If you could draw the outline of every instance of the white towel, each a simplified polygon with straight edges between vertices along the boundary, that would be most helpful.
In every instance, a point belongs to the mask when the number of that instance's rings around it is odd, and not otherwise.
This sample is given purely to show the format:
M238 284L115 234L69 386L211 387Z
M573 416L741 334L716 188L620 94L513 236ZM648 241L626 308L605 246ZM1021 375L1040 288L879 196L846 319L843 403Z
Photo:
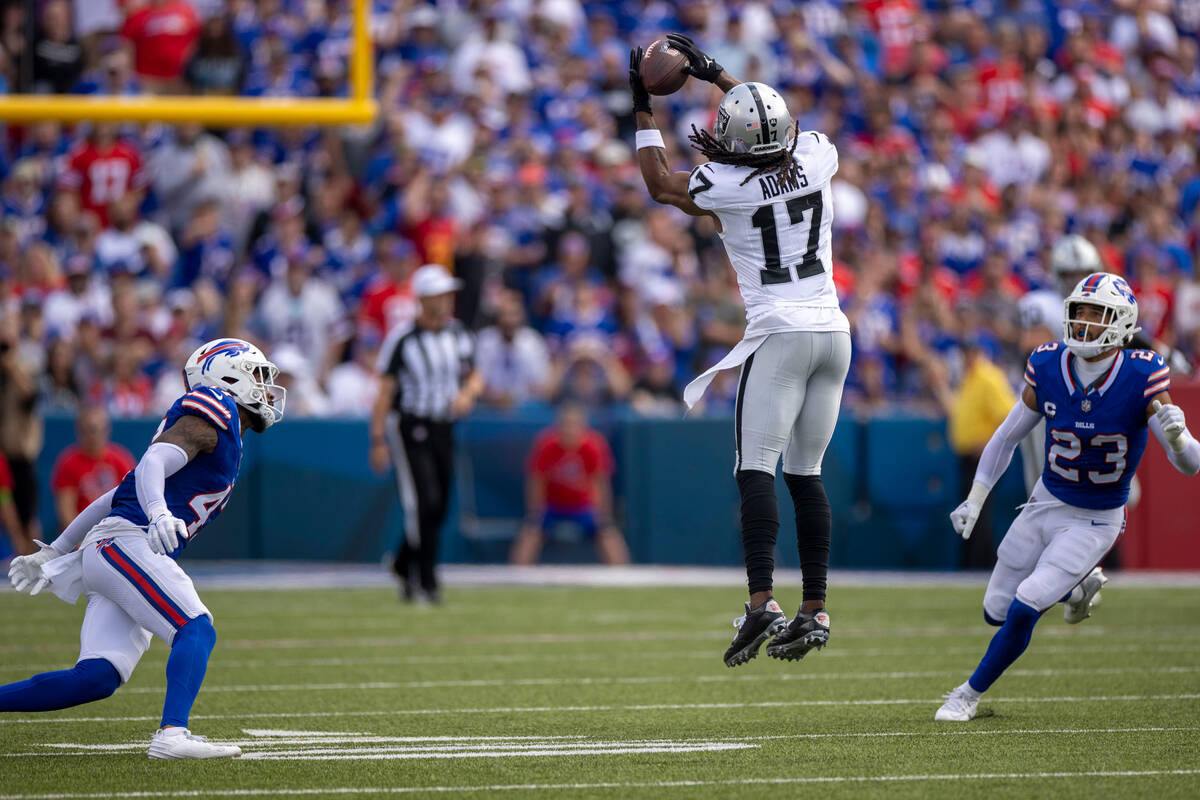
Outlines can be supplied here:
M741 340L726 356L688 384L684 390L684 401L690 410L701 398L718 371L739 367L761 346L769 334L766 333Z
M66 555L53 559L42 566L44 576L50 581L49 587L52 592L66 603L74 605L83 591L83 580L82 549L78 549Z

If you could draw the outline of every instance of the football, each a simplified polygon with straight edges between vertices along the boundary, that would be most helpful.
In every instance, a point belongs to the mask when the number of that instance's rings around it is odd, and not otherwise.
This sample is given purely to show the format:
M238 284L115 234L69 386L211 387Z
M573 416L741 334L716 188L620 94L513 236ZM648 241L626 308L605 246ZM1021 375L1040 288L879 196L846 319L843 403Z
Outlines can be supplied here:
M640 68L640 74L643 84L648 92L653 95L668 95L679 90L689 77L683 70L688 64L688 60L684 53L672 47L664 37L652 42L646 50Z

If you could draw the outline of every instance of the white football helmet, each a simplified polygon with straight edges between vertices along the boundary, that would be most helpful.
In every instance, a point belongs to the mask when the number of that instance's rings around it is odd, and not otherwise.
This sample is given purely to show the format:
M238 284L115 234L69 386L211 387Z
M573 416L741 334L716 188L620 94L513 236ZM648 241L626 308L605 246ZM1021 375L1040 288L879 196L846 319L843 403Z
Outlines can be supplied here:
M1064 302L1063 341L1078 357L1088 358L1097 356L1106 350L1126 344L1133 335L1141 330L1137 325L1138 312L1137 301L1128 283L1122 277L1102 272L1095 272L1079 282ZM1102 321L1081 323L1090 328L1100 328L1100 334L1093 339L1074 338L1073 327L1081 324L1074 318L1076 306L1081 304L1093 305L1104 309Z
M763 83L749 82L736 85L725 94L718 108L712 135L728 150L738 153L767 154L781 151L790 142L794 132L794 123L784 100L777 91Z
M1060 237L1052 247L1050 257L1050 270L1058 285L1061 293L1066 294L1075 286L1082 276L1103 271L1103 266L1097 249L1083 236L1076 234Z
M241 339L225 338L211 341L201 346L188 359L183 369L185 385L189 391L198 386L206 386L222 390L233 396L238 405L255 415L257 423L253 427L259 433L283 418L287 390L274 382L280 371L257 347Z

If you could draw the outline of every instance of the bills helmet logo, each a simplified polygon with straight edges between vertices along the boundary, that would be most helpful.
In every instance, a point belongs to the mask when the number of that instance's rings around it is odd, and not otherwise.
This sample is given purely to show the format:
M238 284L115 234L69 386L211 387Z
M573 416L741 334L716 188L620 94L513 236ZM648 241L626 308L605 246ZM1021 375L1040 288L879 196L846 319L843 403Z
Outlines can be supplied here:
M1130 303L1136 305L1136 299L1131 289L1128 284L1123 278L1117 277L1112 282L1113 288L1126 300Z
M211 348L198 355L201 360L201 373L206 372L218 355L224 354L228 356L236 355L248 352L249 348L247 344L243 342L234 340L216 342Z

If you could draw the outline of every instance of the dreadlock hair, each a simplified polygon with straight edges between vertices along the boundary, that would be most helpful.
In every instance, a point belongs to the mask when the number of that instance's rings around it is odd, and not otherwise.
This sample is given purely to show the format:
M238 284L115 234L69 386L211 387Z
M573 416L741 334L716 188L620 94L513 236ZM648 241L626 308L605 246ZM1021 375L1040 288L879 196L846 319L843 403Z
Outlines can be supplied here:
M771 172L777 172L780 180L786 183L797 183L800 169L793 156L799 139L798 134L793 136L791 148L771 153L737 153L727 148L707 130L698 129L696 125L692 124L692 134L688 137L693 147L713 162L756 168L738 185L744 185L752 179ZM794 130L799 131L798 125L794 125Z

